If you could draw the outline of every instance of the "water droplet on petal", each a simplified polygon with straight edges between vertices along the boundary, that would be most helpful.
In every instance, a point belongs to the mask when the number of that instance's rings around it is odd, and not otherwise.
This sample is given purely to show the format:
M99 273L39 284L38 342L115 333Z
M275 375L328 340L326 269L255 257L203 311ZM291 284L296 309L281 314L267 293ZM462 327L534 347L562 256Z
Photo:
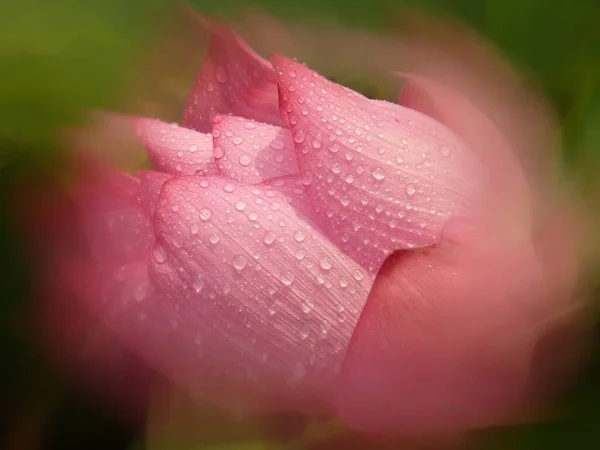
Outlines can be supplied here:
M194 290L196 293L200 293L203 289L205 285L205 282L203 278L199 276L197 276L192 282L192 286Z
M308 328L304 327L300 329L299 333L302 340L306 339L308 336L309 332Z
M331 329L331 324L328 322L323 322L320 327L320 332L319 334L322 339L326 338L330 329Z
M410 184L408 185L407 185L405 190L408 195L414 195L416 192L416 190L414 186Z
M278 150L284 148L284 142L276 139L277 140L272 141L270 144L271 147Z
M248 155L245 154L240 156L239 161L240 165L244 166L248 166L252 162L252 158Z
M238 136L236 136L233 141L235 145L239 145L243 142L243 138L242 138Z
M216 73L216 78L219 83L226 83L228 78L226 72L224 71L222 67L218 67Z
M154 259L157 263L162 264L166 262L168 258L166 251L162 246L158 245L154 248L153 253L153 255Z
M301 242L305 240L305 235L302 231L298 230L294 235L294 237L297 242Z
M328 259L327 258L323 258L319 261L319 265L322 269L327 270L331 269L332 265Z
M385 172L380 168L376 168L372 173L372 177L376 179L377 180L383 180L385 177Z
M364 278L364 274L359 270L355 270L353 273L353 277L358 281L360 281Z
M201 208L200 211L200 218L205 221L210 219L212 215L212 214L211 210L208 208Z
M272 232L268 231L264 236L264 240L263 238L264 243L268 245L272 244L275 240L276 239L276 235Z
M235 209L239 211L243 211L246 207L246 203L244 201L240 200L235 203Z
M292 272L288 271L283 271L280 276L280 280L284 285L289 286L293 283L295 279L295 275Z
M233 257L233 259L232 263L234 268L239 271L243 270L246 266L247 266L248 262L247 258L243 255L238 254Z
M305 135L303 131L301 130L299 130L294 133L294 141L297 143L302 143L305 139Z

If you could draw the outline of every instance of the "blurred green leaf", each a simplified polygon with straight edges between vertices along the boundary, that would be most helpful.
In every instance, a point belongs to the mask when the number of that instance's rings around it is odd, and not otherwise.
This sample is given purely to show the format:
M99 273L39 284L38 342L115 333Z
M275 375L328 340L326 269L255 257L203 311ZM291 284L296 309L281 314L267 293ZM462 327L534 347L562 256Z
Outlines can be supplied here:
M59 128L77 122L81 116L82 109L110 106L126 73L126 69L134 60L141 44L147 39L164 0L107 0L101 1L55 0L51 2L40 0L21 0L17 2L2 2L0 9L0 27L3 36L0 42L0 66L4 75L0 87L0 138L5 152L17 147L36 147L41 150L51 141Z

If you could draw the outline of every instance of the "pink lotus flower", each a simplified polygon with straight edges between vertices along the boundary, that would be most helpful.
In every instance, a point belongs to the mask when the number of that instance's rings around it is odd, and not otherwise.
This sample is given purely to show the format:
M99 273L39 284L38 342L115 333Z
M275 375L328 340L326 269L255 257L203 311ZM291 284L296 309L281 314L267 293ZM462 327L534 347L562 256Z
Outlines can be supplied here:
M528 170L514 151L512 138L460 91L423 76L404 74L409 81L399 105L366 98L327 79L294 60L277 55L265 61L229 30L213 26L209 57L189 97L182 126L145 118L135 119L135 130L148 150L153 169L135 178L105 167L90 174L78 191L79 225L91 257L63 259L59 268L74 290L131 349L194 396L207 399L222 407L250 410L291 410L338 415L354 428L379 433L423 433L486 426L512 419L535 399L536 346L570 307L578 263L570 220L560 201L547 202L544 178ZM551 213L538 214L540 203Z

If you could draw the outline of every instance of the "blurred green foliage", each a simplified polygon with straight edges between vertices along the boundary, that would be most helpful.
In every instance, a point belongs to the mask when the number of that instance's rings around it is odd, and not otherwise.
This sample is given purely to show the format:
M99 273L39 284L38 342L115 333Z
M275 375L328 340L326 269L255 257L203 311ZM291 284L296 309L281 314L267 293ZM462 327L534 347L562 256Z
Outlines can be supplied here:
M40 425L51 442L60 442L58 448L90 448L93 442L103 442L107 448L123 448L136 430L123 431L123 424L114 424L97 412L102 409L80 399L76 388L65 387L52 377L30 348L18 318L28 311L28 275L10 206L11 182L34 167L56 162L60 155L59 130L82 121L84 111L93 108L110 108L118 102L119 91L143 44L159 37L168 9L169 0L19 0L0 4L0 197L0 352L2 356L0 398L4 398L0 424L8 434L28 415L28 409L51 399L50 420ZM438 13L458 16L483 33L511 58L523 72L535 79L547 92L563 118L563 134L570 166L582 171L583 179L596 181L600 167L600 2L595 0L190 0L196 8L208 14L236 15L249 7L258 8L285 20L324 20L373 29L389 26L390 10L399 5L412 5ZM494 448L537 449L600 448L600 359L598 355L570 402L570 413L564 422L499 430ZM98 436L111 433L118 437L111 446L108 441L100 441ZM357 87L368 91L375 88L359 81ZM97 430L89 435L74 433L85 429ZM263 448L253 442L244 448ZM0 446L7 440L0 434Z

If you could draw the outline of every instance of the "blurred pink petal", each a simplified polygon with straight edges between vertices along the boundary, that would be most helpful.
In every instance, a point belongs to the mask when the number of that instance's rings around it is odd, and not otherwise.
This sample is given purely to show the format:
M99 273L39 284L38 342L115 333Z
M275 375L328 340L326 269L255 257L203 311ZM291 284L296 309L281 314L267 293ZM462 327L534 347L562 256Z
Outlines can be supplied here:
M202 21L211 33L209 55L191 92L184 111L183 122L184 126L203 132L210 131L214 114L234 114L270 124L281 126L283 123L277 109L278 102L275 75L270 63L254 52L242 39L229 29Z
M477 105L484 101L480 98L470 98L449 86L444 85L440 80L432 79L422 75L404 73L400 75L408 80L398 101L403 105L421 112L443 123L460 136L487 166L493 168L486 183L487 206L493 210L486 211L490 222L504 223L507 216L509 221L514 221L513 213L522 214L531 208L531 187L528 183L522 162L529 157L527 148L520 148L511 141L512 137L500 129Z
M426 116L390 103L375 102L330 81L294 61L278 56L273 58L281 94L281 107L291 126L298 160L302 173L311 183L310 195L317 206L330 220L328 231L342 249L371 271L377 271L386 256L396 249L418 247L436 242L441 228L447 219L458 212L463 212L475 195L478 173L460 141L446 129Z
M149 254L153 241L153 232L151 225L141 207L140 188L139 180L110 168L98 167L79 187L76 200L80 211L81 226L92 258L98 261L114 263L145 258Z
M164 183L173 178L173 175L161 172L149 171L141 171L140 173L141 195L142 203L150 218L154 218L154 214Z
M264 124L239 117L229 116L217 116L214 120L212 133L214 138L214 152L220 175L241 181L247 184L256 184L272 178L299 174L290 131L280 127Z
M372 278L334 246L304 218L300 217L281 195L268 187L247 187L219 178L178 178L165 184L156 214L157 246L153 249L152 278L165 296L165 300L181 317L175 325L181 335L188 335L202 351L202 358L188 363L201 366L223 382L247 385L284 405L304 408L314 403L325 405L332 388L348 342L367 295Z
M542 270L531 243L515 245L474 234L466 223L454 218L449 224L440 244L431 249L400 252L388 260L378 277L356 331L347 357L339 395L340 412L347 421L361 429L384 433L403 431L413 433L472 428L501 422L521 413L529 401L532 357L538 336L531 331L553 318L547 314L555 310L541 301L549 295L550 278Z
M148 150L152 164L155 169L167 172L176 175L215 174L216 170L213 154L212 136L181 127L174 123L170 124L154 119L141 118L135 121L135 128L138 135Z

